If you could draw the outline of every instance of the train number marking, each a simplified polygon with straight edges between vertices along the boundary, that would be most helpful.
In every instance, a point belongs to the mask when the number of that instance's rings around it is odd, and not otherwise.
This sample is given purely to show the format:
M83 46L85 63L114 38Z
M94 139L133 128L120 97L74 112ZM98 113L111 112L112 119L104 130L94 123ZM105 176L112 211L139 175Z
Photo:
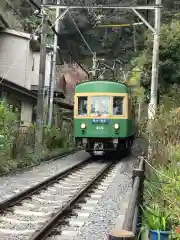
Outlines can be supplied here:
M97 126L96 129L99 130L104 130L104 127L102 126Z

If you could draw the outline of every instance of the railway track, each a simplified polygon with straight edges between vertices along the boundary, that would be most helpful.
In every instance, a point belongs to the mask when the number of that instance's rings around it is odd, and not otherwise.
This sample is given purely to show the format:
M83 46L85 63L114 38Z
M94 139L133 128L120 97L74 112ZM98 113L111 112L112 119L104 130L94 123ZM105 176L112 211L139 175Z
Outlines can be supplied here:
M49 179L23 192L0 204L1 213L0 218L0 240L22 240L34 240L51 239L69 239L78 233L78 227L83 223L82 218L87 217L101 196L103 192L108 186L108 175L106 179L105 177L110 171L115 163L94 162L87 160L82 162L60 174ZM68 227L67 222L71 225Z

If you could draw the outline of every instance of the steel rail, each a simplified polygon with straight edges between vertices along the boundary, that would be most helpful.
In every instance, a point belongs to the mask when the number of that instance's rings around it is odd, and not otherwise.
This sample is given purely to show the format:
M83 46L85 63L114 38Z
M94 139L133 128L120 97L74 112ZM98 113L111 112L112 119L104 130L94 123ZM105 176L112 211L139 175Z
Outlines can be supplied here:
M43 189L65 177L77 169L89 163L91 159L92 158L89 158L85 160L59 173L33 186L17 194L16 194L10 198L1 202L0 203L0 212L2 212L10 207L11 207L17 204L23 200L29 197Z
M91 180L81 189L78 192L64 207L60 208L58 212L54 215L52 217L41 229L31 236L30 240L43 240L47 238L55 227L58 225L60 220L68 213L73 209L73 206L77 204L77 203L90 188L97 183L100 179L104 177L105 175L111 168L115 163L116 162L110 162Z

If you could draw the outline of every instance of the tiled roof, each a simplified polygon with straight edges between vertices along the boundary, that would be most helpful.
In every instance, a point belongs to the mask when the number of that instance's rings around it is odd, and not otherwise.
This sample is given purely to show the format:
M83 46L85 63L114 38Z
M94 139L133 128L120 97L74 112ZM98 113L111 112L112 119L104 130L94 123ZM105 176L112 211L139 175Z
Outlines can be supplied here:
M66 81L66 88L65 99L62 100L62 102L65 102L69 104L73 104L74 98L73 99L75 87L77 83L82 81L86 79L87 79L87 75L81 68L74 64L66 64L62 67L61 68L61 78L63 75Z

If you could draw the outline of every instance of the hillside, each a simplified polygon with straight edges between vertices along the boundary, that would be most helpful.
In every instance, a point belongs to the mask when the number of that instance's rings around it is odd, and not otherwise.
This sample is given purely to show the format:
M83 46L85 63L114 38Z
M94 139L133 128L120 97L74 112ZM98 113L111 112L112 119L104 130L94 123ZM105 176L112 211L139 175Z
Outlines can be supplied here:
M59 36L59 43L61 51L66 50L63 54L65 60L67 47L71 50L76 59L83 61L92 57L92 55L85 44L75 26L73 20L75 21L92 50L96 52L98 56L108 59L112 59L116 58L129 61L133 57L144 47L144 35L146 28L145 26L137 26L134 32L132 27L113 28L98 28L98 23L105 24L120 23L131 23L140 21L131 11L123 10L107 10L97 9L93 10L81 9L79 10L71 10L71 17L68 13L65 17L64 20L60 22ZM23 31L32 33L42 21L34 15L35 8L30 4L28 0L7 0L10 4L23 18L21 18L6 4L1 3L0 7L6 14L6 18L8 18L12 28ZM177 5L175 5L175 0L163 0L163 20L168 21L177 9ZM64 4L80 4L84 5L89 4L113 4L120 2L116 0L89 0L91 1L83 0L64 0ZM121 4L131 4L136 1L138 4L155 3L151 0L140 0L134 1L129 0L125 1L121 1ZM48 39L48 43L52 44L53 36L53 32L49 29ZM149 12L149 20L153 25L153 16L152 12ZM50 18L53 20L55 17L55 12L49 11ZM53 2L53 0L45 0L49 3ZM147 13L146 12L140 11L142 15ZM40 0L35 0L38 4ZM136 46L137 52L134 52ZM16 21L13 21L15 17Z
M102 19L101 23L130 23L134 21L134 17L131 12L126 12L122 11L117 14L117 10L106 11L98 10L89 11L85 9L80 10L71 12L73 18L76 23L93 51L96 51L99 55L107 57L110 56L117 57L120 55L124 56L133 51L132 28L121 28L114 31L110 29L100 29L96 27L97 23L97 20L101 15ZM20 0L12 1L14 0L8 1L14 9L26 20L21 19L6 3L4 9L17 20L12 22L15 23L11 27L18 30L23 30L30 33L34 31L34 30L40 22L40 19L38 19L33 15L35 8L26 0ZM71 17L67 15L64 20L64 21L60 23L60 29L59 31L61 35L59 42L62 50L67 48L63 43L67 43L74 55L79 58L83 58L87 55L91 56L91 55L84 43L72 21ZM101 4L113 3L118 2L114 0L108 1L105 0L100 2ZM91 0L91 4L100 3L97 0ZM53 20L55 14L50 12L52 18ZM139 29L137 29L136 37L138 37ZM72 1L73 4L76 4L76 1ZM72 3L69 0L68 3ZM50 36L52 39L52 34Z

